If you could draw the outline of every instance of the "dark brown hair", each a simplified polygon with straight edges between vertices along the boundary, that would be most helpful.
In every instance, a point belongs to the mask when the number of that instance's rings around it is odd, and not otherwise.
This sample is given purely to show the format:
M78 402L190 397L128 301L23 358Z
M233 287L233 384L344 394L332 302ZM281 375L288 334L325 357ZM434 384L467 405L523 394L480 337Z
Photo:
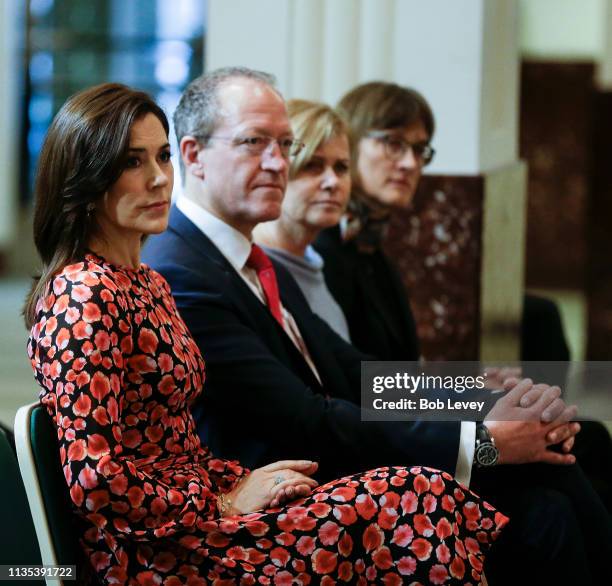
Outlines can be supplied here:
M371 130L377 130L401 128L421 122L431 139L434 133L435 125L433 113L427 101L418 91L389 82L374 81L362 84L354 88L342 97L338 104L337 109L347 122L350 128L352 141L351 155L354 185L359 186L358 178L355 173L360 140Z
M92 206L117 181L123 171L129 147L130 133L134 123L148 113L156 115L168 135L169 129L168 121L162 109L147 94L116 83L106 83L82 91L69 98L56 115L49 129L40 154L35 183L35 200L33 230L35 244L42 261L41 275L35 278L24 308L25 326L29 328L34 324L37 302L45 293L52 278L68 264L82 258L89 240L96 229Z

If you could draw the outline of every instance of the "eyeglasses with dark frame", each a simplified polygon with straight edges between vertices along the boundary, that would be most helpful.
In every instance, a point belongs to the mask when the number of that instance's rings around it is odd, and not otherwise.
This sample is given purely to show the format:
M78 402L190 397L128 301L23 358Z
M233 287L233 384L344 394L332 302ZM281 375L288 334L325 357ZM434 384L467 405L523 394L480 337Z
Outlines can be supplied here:
M367 133L366 137L374 139L382 144L388 157L393 160L398 160L402 158L410 148L415 159L422 167L428 165L434 159L435 151L428 142L410 143L400 136L391 132L383 130L374 130Z
M257 156L261 155L269 149L273 143L277 144L283 158L288 159L297 155L304 148L305 144L299 140L289 137L277 139L266 135L256 135L232 137L227 137L215 135L211 135L206 137L197 137L205 141L212 140L218 140L230 142L234 147L243 149L250 155Z

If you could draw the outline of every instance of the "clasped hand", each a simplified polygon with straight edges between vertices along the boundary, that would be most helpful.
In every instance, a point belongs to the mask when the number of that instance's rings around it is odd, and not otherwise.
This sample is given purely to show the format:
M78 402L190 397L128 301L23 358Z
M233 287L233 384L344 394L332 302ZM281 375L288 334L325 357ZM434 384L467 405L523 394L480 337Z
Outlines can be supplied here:
M499 450L499 464L514 464L540 462L552 464L573 464L576 458L569 453L573 446L575 436L580 430L580 424L571 421L577 414L576 406L567 406L560 396L562 391L558 387L541 384L535 384L529 379L520 380L512 378L506 380L504 384L507 394L499 400L486 417L485 422ZM561 453L548 449L554 445L561 445Z
M231 501L231 507L225 514L243 514L267 508L274 508L286 501L308 496L318 484L316 480L310 477L318 469L318 463L306 460L284 460L275 462L255 470L242 479L234 489L226 495Z

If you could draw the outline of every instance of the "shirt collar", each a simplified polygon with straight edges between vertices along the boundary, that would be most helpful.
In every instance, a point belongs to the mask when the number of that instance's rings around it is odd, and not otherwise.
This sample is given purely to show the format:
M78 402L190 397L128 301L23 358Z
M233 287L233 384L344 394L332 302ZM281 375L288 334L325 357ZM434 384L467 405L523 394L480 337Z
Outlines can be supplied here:
M201 231L210 239L224 256L238 272L242 271L251 252L252 243L241 233L214 215L192 200L181 194L177 197L176 207Z

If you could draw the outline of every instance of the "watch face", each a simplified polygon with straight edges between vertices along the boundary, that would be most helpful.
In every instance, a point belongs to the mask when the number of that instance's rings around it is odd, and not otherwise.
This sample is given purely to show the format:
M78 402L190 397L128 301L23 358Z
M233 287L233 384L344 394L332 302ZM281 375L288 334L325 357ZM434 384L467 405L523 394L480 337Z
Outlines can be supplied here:
M476 460L480 466L490 466L494 465L497 461L498 457L498 450L494 445L489 443L485 443L480 445L477 450L476 455Z

